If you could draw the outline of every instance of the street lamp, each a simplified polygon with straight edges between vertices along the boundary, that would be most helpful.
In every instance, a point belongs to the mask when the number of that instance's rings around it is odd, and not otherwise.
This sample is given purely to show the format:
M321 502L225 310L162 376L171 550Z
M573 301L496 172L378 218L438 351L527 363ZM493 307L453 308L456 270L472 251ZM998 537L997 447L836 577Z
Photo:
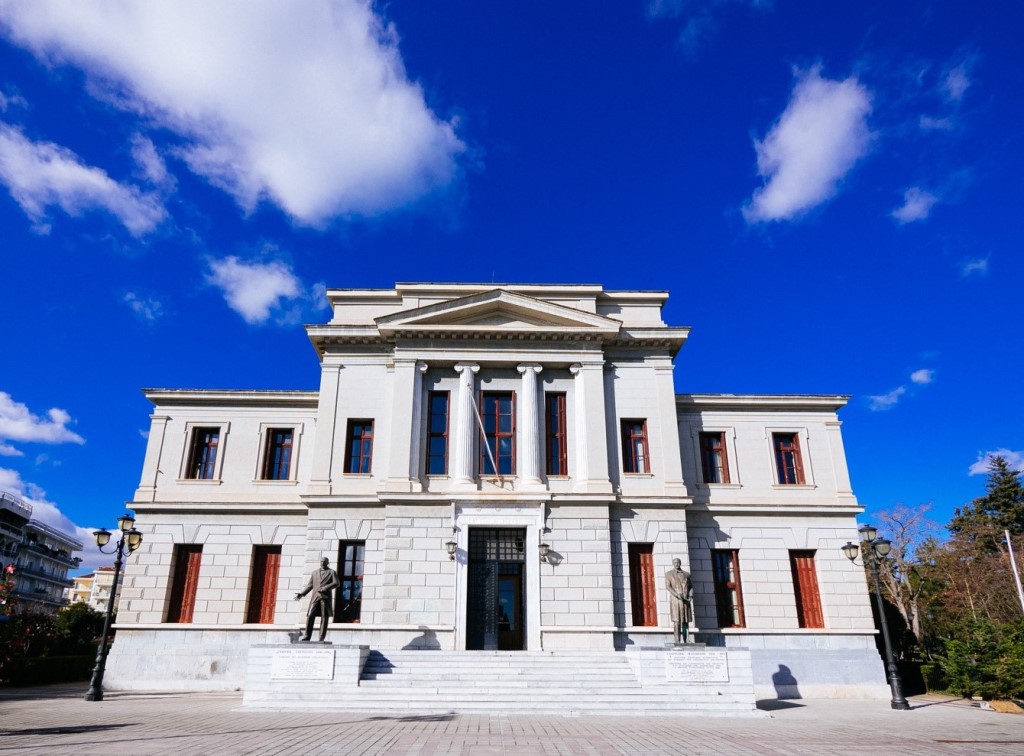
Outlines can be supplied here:
M881 561L887 557L891 550L891 541L877 537L877 529L870 525L864 525L859 530L861 542L867 547L864 551L864 561L871 569L873 575L877 605L881 622L888 672L888 679L892 693L891 708L897 710L909 710L910 706L902 691L902 685L892 648L886 615L880 587L879 566ZM861 550L861 546L848 542L841 549L843 553L853 563Z
M132 553L140 547L142 540L142 533L134 528L135 519L131 514L126 513L117 518L118 529L121 534L113 552L104 551L104 547L110 542L112 534L104 528L93 532L96 543L102 554L112 553L116 554L112 587L108 601L103 632L96 659L96 664L93 670L90 687L84 699L88 701L103 701L102 684L108 650L108 639L117 593L118 580L122 565L123 557Z

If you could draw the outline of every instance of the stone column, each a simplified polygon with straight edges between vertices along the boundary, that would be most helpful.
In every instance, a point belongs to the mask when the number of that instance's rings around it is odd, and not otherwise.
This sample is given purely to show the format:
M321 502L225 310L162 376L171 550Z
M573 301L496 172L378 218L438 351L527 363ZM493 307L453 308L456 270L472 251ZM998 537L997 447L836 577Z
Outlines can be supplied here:
M422 375L426 368L425 363L406 358L396 358L394 362L394 373L390 424L391 452L389 463L390 469L384 483L384 490L390 492L416 492L422 490L418 474L419 469L418 462L422 382Z
M169 418L165 416L157 416L152 417L141 478L141 482L134 497L136 501L155 501L156 493L159 483L159 465L164 444L166 428ZM179 474L175 472L167 483Z
M574 490L581 493L612 493L608 464L608 430L606 423L604 372L603 361L574 364L569 368L574 376L575 451L574 464L569 471L575 482Z
M322 371L312 468L310 481L306 488L306 493L314 495L329 495L332 490L332 472L334 457L334 447L337 428L337 407L340 389L340 379L343 366L337 363L327 364L325 359Z
M519 402L518 420L519 428L519 447L517 457L517 474L522 487L541 487L540 468L541 445L538 420L539 400L537 385L537 377L542 370L542 365L531 363L517 365L517 370L522 376L521 398Z
M475 401L475 375L479 370L479 364L458 364L454 367L460 378L457 399L457 411L454 415L455 429L450 462L452 485L465 487L475 485L473 459L474 445L473 441L476 434Z

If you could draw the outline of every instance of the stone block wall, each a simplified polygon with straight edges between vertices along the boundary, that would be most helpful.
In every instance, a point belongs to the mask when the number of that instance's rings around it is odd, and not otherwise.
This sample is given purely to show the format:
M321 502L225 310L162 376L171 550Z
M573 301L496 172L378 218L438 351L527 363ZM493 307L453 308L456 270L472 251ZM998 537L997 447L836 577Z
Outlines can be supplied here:
M179 544L195 544L203 546L192 623L198 625L236 626L245 622L252 565L253 547L257 545L280 545L282 549L278 591L275 608L275 624L298 622L303 612L296 602L292 601L292 588L301 584L305 555L305 517L285 515L263 516L249 515L244 518L246 524L239 524L240 518L227 515L193 516L185 523L170 515L147 515L138 522L145 535L142 547L131 557L122 590L118 619L119 624L154 624L166 621L175 546Z
M455 562L449 559L444 544L452 538L450 507L388 505L383 536L383 572L380 576L380 591L376 621L385 624L433 627L453 624L455 594Z
M614 611L612 554L608 513L607 507L580 506L552 506L548 517L545 538L552 548L548 566L542 567L540 576L541 626L581 626L609 628Z
M706 513L690 513L689 544L695 592L694 609L698 626L703 629L718 628L710 549L735 549L739 551L740 577L747 630L799 630L795 594L790 564L790 550L815 550L815 564L821 604L826 630L854 630L870 633L874 631L868 594L865 588L863 570L850 564L840 551L842 545L856 535L854 518L848 515L799 517L767 514L721 515Z

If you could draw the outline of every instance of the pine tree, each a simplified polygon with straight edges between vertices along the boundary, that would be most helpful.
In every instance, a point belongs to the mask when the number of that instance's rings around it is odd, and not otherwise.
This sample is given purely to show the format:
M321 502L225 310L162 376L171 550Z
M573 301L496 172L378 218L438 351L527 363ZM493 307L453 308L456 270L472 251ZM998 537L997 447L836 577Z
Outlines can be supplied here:
M1008 530L1012 536L1024 533L1024 489L1020 477L1021 473L1012 469L1008 461L1002 456L994 455L990 458L986 495L978 498L969 504L956 510L954 516L947 527L955 537L977 542L989 542L997 548L1002 541L1004 530Z

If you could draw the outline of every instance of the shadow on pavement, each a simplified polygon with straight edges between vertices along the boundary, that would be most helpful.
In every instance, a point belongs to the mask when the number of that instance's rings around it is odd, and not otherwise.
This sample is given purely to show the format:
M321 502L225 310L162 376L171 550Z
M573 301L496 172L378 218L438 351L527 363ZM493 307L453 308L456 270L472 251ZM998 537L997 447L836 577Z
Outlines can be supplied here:
M83 734L134 726L137 723L123 723L121 724L105 724L77 726L32 728L20 729L6 729L0 730L0 736L58 735L65 734Z
M789 700L771 699L763 699L756 702L757 709L764 711L776 711L797 708L804 708L805 704L793 702Z
M454 712L445 714L425 715L415 715L396 717L377 716L373 717L368 717L366 721L383 721L406 722L443 722L452 721L456 716Z

